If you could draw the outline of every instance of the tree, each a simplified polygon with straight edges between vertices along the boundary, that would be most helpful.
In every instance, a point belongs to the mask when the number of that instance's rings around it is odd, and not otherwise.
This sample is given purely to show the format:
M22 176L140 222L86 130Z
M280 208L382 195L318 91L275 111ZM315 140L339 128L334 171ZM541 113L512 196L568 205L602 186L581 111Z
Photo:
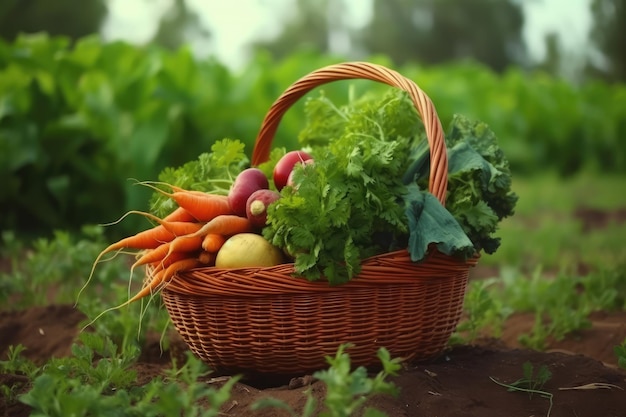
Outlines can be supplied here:
M1 0L0 5L0 37L10 41L14 40L19 33L46 32L51 35L60 35L75 39L98 32L108 12L105 0Z
M170 8L162 16L156 32L151 41L152 42L171 50L178 49L180 46L193 39L202 38L209 38L210 32L204 27L198 14L190 9L186 3L186 0L173 0Z
M500 72L510 64L526 64L526 50L521 31L524 23L524 17L520 4L512 0L374 0L373 18L360 34L360 40L369 52L388 54L398 65L414 59L427 64L436 64L456 59L473 58Z
M294 8L289 11L290 15L286 19L281 32L276 38L268 40L260 40L252 43L251 48L255 50L267 50L275 59L281 59L288 55L298 48L306 47L322 53L327 53L331 51L331 33L341 27L342 2L325 0L297 0ZM331 5L335 7L330 14L328 9Z
M626 0L593 0L591 6L591 10L594 21L591 33L591 38L607 60L607 64L606 68L598 68L597 65L591 64L591 72L599 73L614 81L626 81L626 45L623 44L626 40Z

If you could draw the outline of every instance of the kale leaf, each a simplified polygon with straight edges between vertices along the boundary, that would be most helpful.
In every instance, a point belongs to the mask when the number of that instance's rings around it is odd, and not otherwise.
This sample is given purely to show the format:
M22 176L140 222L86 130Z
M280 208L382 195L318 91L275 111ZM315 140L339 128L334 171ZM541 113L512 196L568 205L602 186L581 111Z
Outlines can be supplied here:
M449 166L448 173L448 193L446 203L447 208L459 222L477 249L490 254L495 252L500 244L500 239L493 236L501 219L513 215L518 196L511 190L512 178L508 162L502 150L498 145L496 136L484 122L472 121L460 115L454 115L447 138Z

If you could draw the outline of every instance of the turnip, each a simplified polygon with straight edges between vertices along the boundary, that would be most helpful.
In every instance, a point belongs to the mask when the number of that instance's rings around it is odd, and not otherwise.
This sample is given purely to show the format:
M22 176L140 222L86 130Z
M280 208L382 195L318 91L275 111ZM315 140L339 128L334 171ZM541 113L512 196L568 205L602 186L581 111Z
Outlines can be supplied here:
M269 189L269 183L267 178L261 170L257 168L249 168L244 170L238 175L229 192L228 199L232 210L234 214L244 217L246 217L246 203L251 194L260 189Z
M303 163L308 160L312 159L311 155L303 151L289 151L277 163L273 171L273 180L276 188L279 192L286 184L287 186L288 179L294 167L298 163Z
M258 267L269 267L284 263L284 257L282 251L273 245L260 235L252 233L242 233L231 236L223 245L216 256L215 265L218 268L235 268Z
M261 228L266 225L267 215L267 207L272 203L281 197L280 193L272 190L260 189L251 194L247 201L246 208L246 216L254 226Z

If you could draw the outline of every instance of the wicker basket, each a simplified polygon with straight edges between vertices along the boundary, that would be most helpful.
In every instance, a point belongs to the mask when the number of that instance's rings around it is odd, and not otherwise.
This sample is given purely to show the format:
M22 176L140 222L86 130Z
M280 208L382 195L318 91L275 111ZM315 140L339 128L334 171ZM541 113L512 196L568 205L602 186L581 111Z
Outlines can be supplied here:
M162 291L162 298L177 330L193 352L214 369L225 372L273 374L293 374L309 372L327 367L325 356L334 354L340 344L349 342L353 345L348 351L354 365L378 365L377 350L384 345L393 356L409 360L424 360L440 354L460 319L469 270L477 262L477 257L464 262L434 251L421 263L412 262L407 251L403 250L368 258L362 264L362 272L347 284L331 287L325 282L310 282L293 276L293 263L266 268L222 269L208 267L188 271L175 276ZM273 137L283 115L293 103L316 86L336 80L351 79L366 79L381 82L403 89L409 93L423 121L431 152L429 191L445 204L447 180L447 156L441 124L431 101L412 81L389 69L372 63L350 62L326 67L313 72L297 81L283 93L271 107L262 124L252 156L252 164L256 165L268 159Z

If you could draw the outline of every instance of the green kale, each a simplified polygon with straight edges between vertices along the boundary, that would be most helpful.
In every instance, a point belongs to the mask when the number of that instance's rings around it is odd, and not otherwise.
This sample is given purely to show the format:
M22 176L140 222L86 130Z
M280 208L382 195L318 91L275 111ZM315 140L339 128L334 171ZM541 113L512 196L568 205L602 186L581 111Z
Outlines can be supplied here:
M406 213L410 232L408 243L408 249L412 261L417 262L425 257L431 245L435 245L438 251L448 255L466 259L474 255L475 249L473 244L454 217L439 201L433 194L420 190L417 184L413 183L408 186L409 192L406 198Z
M485 123L469 120L461 115L454 115L447 139L449 166L449 184L446 206L459 222L478 250L483 250L487 253L494 253L500 245L500 239L493 236L501 220L513 214L518 197L511 189L511 174L509 164L502 150L498 145L496 136Z
M446 207L458 221L473 243L477 251L483 250L490 254L495 252L500 244L500 239L493 236L501 220L513 214L518 197L511 189L511 174L508 161L498 144L496 136L485 123L470 120L462 115L454 115L446 139L448 162L448 190L446 198ZM413 162L404 175L405 185L414 182L425 188L428 182L430 149L422 144L414 149Z

